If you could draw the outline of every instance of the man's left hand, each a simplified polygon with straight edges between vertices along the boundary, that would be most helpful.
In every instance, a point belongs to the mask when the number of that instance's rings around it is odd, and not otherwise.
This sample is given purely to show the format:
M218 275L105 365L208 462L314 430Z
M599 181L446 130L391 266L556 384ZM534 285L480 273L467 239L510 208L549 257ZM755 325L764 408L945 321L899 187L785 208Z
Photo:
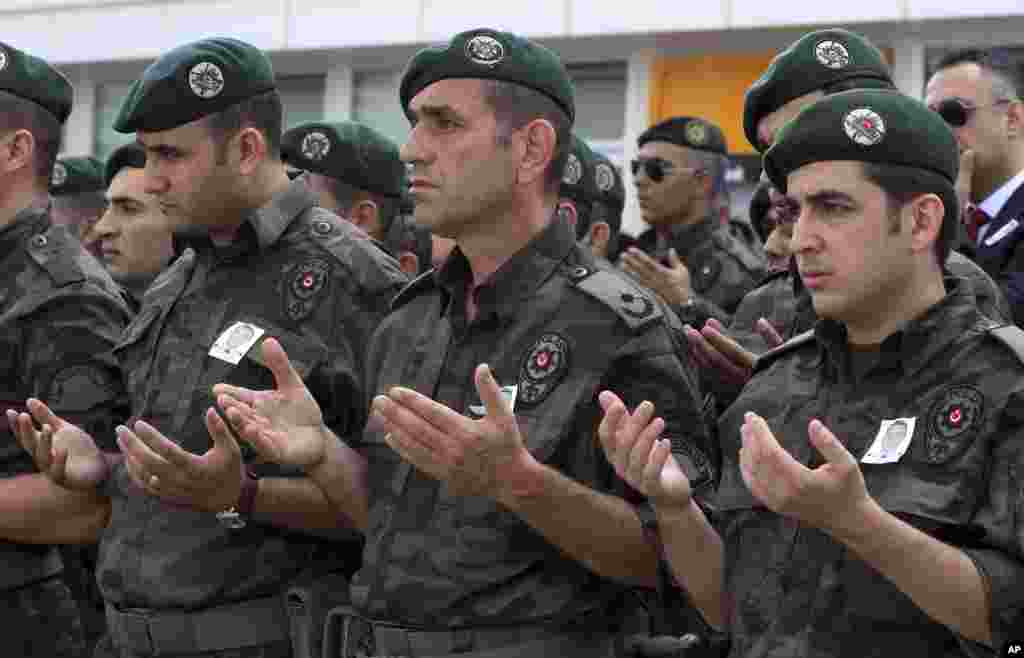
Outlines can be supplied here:
M740 468L746 484L755 497L773 511L838 536L855 526L871 506L872 500L868 494L863 476L857 461L829 429L816 419L809 423L809 441L827 461L813 470L796 461L778 442L764 419L754 413L747 413L741 430L742 446L740 453Z
M118 445L124 454L127 470L136 484L150 494L171 503L211 512L219 512L237 506L241 492L243 467L240 448L230 433L213 433L213 446L203 455L195 455L181 448L148 423L138 420L133 429L118 427ZM217 414L212 408L206 414Z
M502 502L509 502L519 495L529 493L532 480L531 475L539 464L525 447L514 414L488 367L480 364L475 371L475 384L481 400L486 408L486 415L478 420L471 419L411 389L397 387L373 400L372 411L387 433L386 441L401 457L428 475L446 483L453 492L460 495L487 496Z
M674 248L669 250L669 268L663 265L639 249L631 246L620 258L621 267L645 287L655 292L667 303L674 306L686 304L691 296L690 274L686 266L681 260Z

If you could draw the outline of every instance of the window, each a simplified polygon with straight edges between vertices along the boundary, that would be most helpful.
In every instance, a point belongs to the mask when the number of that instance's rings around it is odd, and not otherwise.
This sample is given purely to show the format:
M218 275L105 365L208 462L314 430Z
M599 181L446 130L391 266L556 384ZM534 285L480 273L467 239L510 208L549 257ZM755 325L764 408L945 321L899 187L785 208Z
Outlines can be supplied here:
M410 126L401 107L399 97L399 88L402 72L391 70L357 72L354 77L353 110L352 115L354 120L371 127L400 145L404 143L408 137Z
M622 167L623 139L625 128L626 66L622 61L592 64L572 65L567 68L575 84L576 116L574 131L596 150L602 153Z
M131 82L111 83L98 85L96 90L95 133L94 155L104 162L114 150L119 146L134 140L134 135L115 132L112 127L123 101L127 96L131 85Z

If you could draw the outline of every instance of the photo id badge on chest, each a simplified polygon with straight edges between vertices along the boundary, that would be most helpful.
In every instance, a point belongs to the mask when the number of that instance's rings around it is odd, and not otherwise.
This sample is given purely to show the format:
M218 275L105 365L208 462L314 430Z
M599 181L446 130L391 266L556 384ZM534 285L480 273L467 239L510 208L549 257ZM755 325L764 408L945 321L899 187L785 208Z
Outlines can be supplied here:
M244 322L235 322L222 333L214 343L209 351L209 355L236 366L248 351L264 334L264 330L252 324Z
M515 411L515 406L518 388L517 385L500 386L500 391L502 396L509 404L513 412ZM484 417L487 412L485 405L481 404L472 404L468 406L469 415L474 418L477 419Z
M914 434L916 418L900 418L889 420L882 420L880 428L878 433L866 454L862 457L861 462L871 464L884 464L898 462L908 449Z

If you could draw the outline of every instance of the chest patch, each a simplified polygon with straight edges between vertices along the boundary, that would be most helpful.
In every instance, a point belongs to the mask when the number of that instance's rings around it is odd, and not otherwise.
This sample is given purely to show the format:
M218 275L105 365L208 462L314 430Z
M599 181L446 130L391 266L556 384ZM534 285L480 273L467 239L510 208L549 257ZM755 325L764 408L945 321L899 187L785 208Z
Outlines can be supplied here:
M928 414L928 430L925 445L925 457L928 462L935 464L945 463L958 454L971 437L975 429L982 424L984 416L984 395L972 386L954 386L945 390L931 408Z
M282 268L283 296L286 315L294 321L300 321L306 319L315 309L319 303L320 299L327 290L331 274L331 265L324 259L313 259L304 263L287 265Z
M546 333L538 339L524 357L520 367L517 402L521 405L533 406L543 401L564 377L568 370L570 357L570 346L568 340L556 333Z

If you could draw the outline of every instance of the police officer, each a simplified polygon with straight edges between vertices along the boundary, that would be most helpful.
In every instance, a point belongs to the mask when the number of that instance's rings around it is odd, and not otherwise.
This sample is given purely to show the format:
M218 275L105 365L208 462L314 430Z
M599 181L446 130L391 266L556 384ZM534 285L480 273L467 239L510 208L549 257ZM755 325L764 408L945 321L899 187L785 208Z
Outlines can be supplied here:
M3 272L0 311L0 393L4 407L22 408L26 397L48 397L56 410L97 434L108 437L114 428L107 420L111 413L123 413L127 402L111 352L130 316L112 281L95 260L87 256L69 227L56 225L51 216L48 193L64 122L72 109L72 87L65 77L46 62L5 43L0 43L0 134L6 146L0 154L0 186L5 202L0 217L0 268ZM0 522L0 533L7 541L0 542L0 604L5 620L4 650L8 655L76 657L85 655L86 648L79 612L62 576L62 558L52 544L71 543L77 530L70 524L53 524L45 534L32 521L50 515L49 503L36 494L47 483L44 476L32 473L32 462L20 448L6 420L0 429L3 445L0 462L2 498L8 503L23 499L26 504ZM60 502L73 506L81 505L85 496L64 494ZM97 515L81 518L81 523L98 527L103 519Z
M207 428L213 417L211 388L218 380L257 387L270 381L258 343L270 337L293 353L297 369L326 410L324 421L342 436L362 426L367 416L362 381L366 341L405 280L395 263L350 224L317 207L317 199L303 180L290 181L279 155L282 109L268 58L253 46L233 39L211 38L184 45L163 55L134 83L115 121L115 130L135 134L146 151L145 184L175 224L178 258L150 285L138 315L116 348L132 400L132 421L117 429L121 458L87 453L91 441L37 400L29 404L37 420L56 430L51 442L77 445L76 455L88 468L48 472L67 487L94 491L95 507L110 511L102 536L97 577L107 606L108 637L97 647L97 656L283 656L315 654L314 631L307 619L288 620L283 590L305 570L322 566L311 561L324 542L292 531L299 527L337 537L337 515L321 493L272 465L257 463L228 435L217 434L211 446ZM26 414L15 420L25 443L36 447L36 460L45 463L47 438Z
M130 303L137 309L144 293L156 276L173 260L174 254L172 235L173 227L161 208L158 197L145 189L145 151L137 143L130 143L117 148L108 159L105 168L107 209L87 236L86 244L92 246L117 283L123 287Z
M55 224L69 225L72 233L84 242L87 235L106 209L104 170L103 163L91 156L58 158L54 165L50 186L50 193L52 200L52 218Z
M583 246L588 247L595 258L607 261L618 252L622 213L624 206L625 194L621 176L612 162L602 154L591 149L579 138L574 137L574 144L584 145L578 151L574 150L581 162L590 161L581 168L591 174L591 182L584 187L582 180L575 186L576 190L563 179L560 204L568 203L572 205L575 215L575 227L577 238ZM574 193L580 196L578 205L582 210L577 210L577 202L573 200ZM566 177L571 169L567 164Z
M1024 530L1018 510L1024 502L1018 474L1024 457L1024 429L1019 411L1024 393L1024 333L980 314L970 286L944 276L941 266L958 227L958 202L954 189L959 161L956 141L942 119L918 101L888 90L854 90L827 97L801 112L764 156L769 178L799 209L793 240L798 267L820 320L812 329L759 359L754 377L718 424L723 451L722 484L705 509L660 442L652 443L646 414L629 416L612 394L602 396L608 411L599 433L606 450L624 478L655 501L665 553L675 577L714 625L728 625L732 656L859 656L898 652L908 655L990 655L1011 640L1024 606ZM881 450L892 426L906 425L900 445Z
M653 227L639 236L637 246L626 250L620 259L624 269L671 304L683 320L701 327L707 317L729 318L746 293L753 289L765 272L763 255L735 237L714 210L715 180L725 165L726 145L724 136L717 126L697 117L674 117L651 127L638 138L639 155L631 164L643 219Z
M580 239L582 227L589 225L593 202L596 196L595 165L594 153L584 140L572 134L569 149L559 189L558 203L556 210L560 219L570 225Z
M371 128L360 123L348 121L335 123L311 122L298 125L285 132L282 138L282 155L289 165L308 172L305 180L319 197L321 206L356 225L378 242L383 243L395 218L399 213L404 183L404 167L399 157L398 147L390 140Z
M698 480L710 486L714 476L691 367L674 341L675 317L654 297L614 269L598 263L556 211L574 112L573 90L564 67L554 53L518 35L477 28L415 55L403 75L399 97L414 127L401 155L408 164L417 222L458 243L440 271L419 277L400 295L369 349L368 390L374 392L373 420L362 434L337 441L320 423L320 411L299 384L282 351L268 349L267 360L278 377L274 395L229 386L217 388L238 432L268 458L302 468L367 536L363 567L352 581L353 610L343 614L346 644L333 656L608 656L616 623L613 607L625 582L654 585L654 549L643 540L640 518L593 440L599 413L593 393L601 382L618 382L631 404L654 398L662 401L663 418L677 453Z

